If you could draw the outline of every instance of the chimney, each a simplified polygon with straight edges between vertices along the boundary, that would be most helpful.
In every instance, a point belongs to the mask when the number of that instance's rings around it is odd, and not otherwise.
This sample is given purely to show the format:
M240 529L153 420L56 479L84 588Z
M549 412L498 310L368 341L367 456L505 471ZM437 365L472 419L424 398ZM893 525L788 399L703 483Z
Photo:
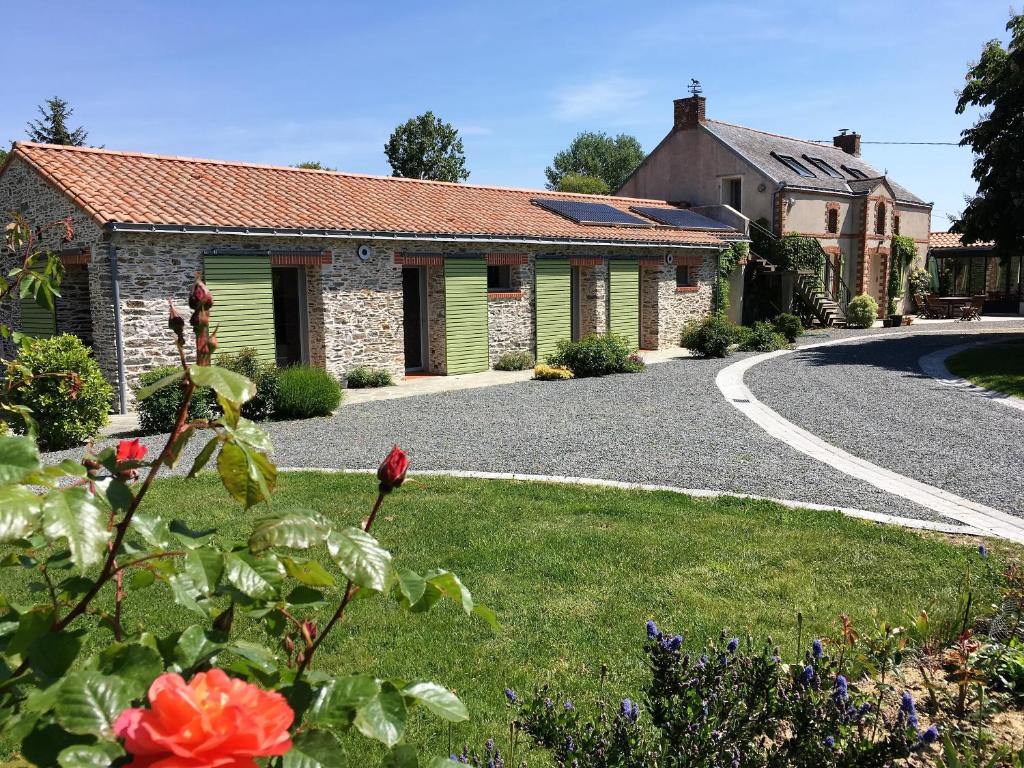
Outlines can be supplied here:
M700 95L694 95L686 98L674 100L674 128L678 130L686 130L693 129L705 121L705 98Z
M861 135L855 132L851 132L847 129L841 129L838 135L833 138L834 146L841 149L846 153L856 157L860 157Z

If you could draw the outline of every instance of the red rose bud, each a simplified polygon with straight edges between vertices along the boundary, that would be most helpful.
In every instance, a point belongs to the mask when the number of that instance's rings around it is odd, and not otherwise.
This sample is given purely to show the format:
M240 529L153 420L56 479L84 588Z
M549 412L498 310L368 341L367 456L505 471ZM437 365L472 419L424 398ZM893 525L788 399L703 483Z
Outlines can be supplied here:
M408 456L398 445L394 445L391 451L379 468L377 474L380 485L381 493L387 493L402 485L405 479L409 464Z
M197 278L189 297L189 306L194 310L198 310L202 308L207 309L213 306L213 296L205 284Z
M177 335L180 341L184 341L183 335L185 324L184 318L178 313L170 298L168 298L169 311L168 328Z

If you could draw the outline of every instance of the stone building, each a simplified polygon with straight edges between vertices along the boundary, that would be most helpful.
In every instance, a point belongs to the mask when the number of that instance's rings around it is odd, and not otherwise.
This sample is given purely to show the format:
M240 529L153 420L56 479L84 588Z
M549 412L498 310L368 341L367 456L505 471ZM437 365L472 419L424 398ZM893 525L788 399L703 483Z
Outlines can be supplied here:
M385 368L400 376L409 371L454 375L488 369L504 352L527 349L543 359L560 339L613 330L645 349L678 344L681 326L712 311L719 253L742 234L717 221L690 215L680 226L662 222L680 210L662 201L497 188L91 149L16 143L0 173L0 209L21 213L34 226L70 216L75 235L70 243L45 242L67 265L67 275L54 317L29 304L5 306L11 326L33 333L74 332L92 345L97 361L118 392L122 410L130 405L132 389L142 371L176 361L166 323L168 297L181 307L195 275L200 274L216 296L212 317L222 352L250 347L282 366L302 362L322 366L339 377L358 365Z
M830 145L783 136L706 118L706 98L697 94L674 102L673 128L616 193L625 196L651 197L691 206L728 206L751 221L763 223L777 236L794 233L817 238L830 260L836 284L825 287L838 292L841 281L851 294L867 293L877 299L881 313L885 311L891 238L895 233L913 238L918 248L914 266L922 266L928 249L932 206L870 165L861 156L861 136L855 132L841 131Z

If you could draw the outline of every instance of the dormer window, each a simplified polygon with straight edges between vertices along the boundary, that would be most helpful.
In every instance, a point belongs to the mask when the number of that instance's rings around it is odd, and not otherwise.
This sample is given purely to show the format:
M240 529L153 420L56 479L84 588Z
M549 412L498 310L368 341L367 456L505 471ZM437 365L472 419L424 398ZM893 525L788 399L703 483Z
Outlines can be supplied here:
M880 235L885 235L886 231L886 222L887 208L885 203L879 202L876 207L876 211L875 234Z
M810 163L820 171L833 178L842 179L842 175L831 165L823 159L818 157L812 157L805 155L804 156L808 161Z
M793 156L774 153L772 153L775 158L785 166L799 175L808 178L815 178L815 174Z
M865 179L868 177L863 172L855 168L852 168L846 165L841 165L842 169L854 179Z

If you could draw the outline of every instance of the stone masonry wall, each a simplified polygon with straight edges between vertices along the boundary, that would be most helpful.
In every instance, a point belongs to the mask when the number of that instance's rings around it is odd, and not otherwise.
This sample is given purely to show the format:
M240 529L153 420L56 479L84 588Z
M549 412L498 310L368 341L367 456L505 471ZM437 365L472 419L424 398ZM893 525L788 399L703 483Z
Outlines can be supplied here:
M443 375L447 372L446 361L445 306L445 281L443 267L426 267L427 273L427 303L428 353L427 370L431 373Z
M88 266L84 265L73 265L66 268L60 287L61 296L56 303L56 328L59 333L70 333L76 335L88 346L92 346L93 332L90 300Z
M535 334L534 313L534 261L532 258L527 264L510 267L512 291L522 292L515 298L488 298L488 343L490 363L492 367L502 355L508 352L523 350L533 351Z
M587 335L593 333L603 333L607 331L607 262L598 265L580 267L580 311L581 335Z
M682 329L687 323L707 317L713 309L714 289L717 270L717 257L715 251L705 251L703 263L698 267L691 267L691 271L695 271L697 291L676 291L675 265L664 265L655 270L658 274L658 340L657 347L679 346Z

